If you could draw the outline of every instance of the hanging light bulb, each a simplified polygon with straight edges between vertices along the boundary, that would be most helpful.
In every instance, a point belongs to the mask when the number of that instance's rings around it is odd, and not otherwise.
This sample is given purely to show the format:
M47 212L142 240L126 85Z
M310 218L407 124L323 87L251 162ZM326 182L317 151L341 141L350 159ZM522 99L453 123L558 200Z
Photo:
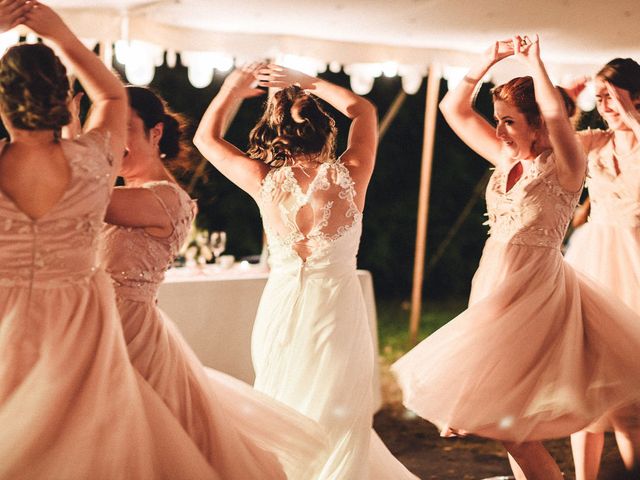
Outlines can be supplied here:
M169 68L175 68L176 64L177 64L177 54L175 50L173 49L168 49L166 53L166 63Z
M448 89L451 90L455 89L460 83L468 72L468 68L466 67L451 66L445 65L443 68L443 76L446 80Z
M340 63L336 61L331 61L328 66L329 70L333 73L338 73L341 71L342 67Z
M424 76L426 72L424 67L413 65L400 65L398 68L398 73L401 77L402 88L407 94L412 95L418 92L422 84Z
M585 111L592 111L596 106L596 94L595 85L593 81L588 81L585 85L585 87L581 93L578 96L576 100L576 104L580 110Z
M282 54L277 56L276 57L276 63L285 67L300 71L311 76L317 76L320 71L326 71L326 63L314 58L288 54Z
M398 65L397 63L392 61L387 61L389 62L384 62L382 65L382 71L385 77L393 77L397 75L398 73Z
M152 82L155 74L155 68L158 62L156 47L145 42L137 41L131 41L126 53L125 72L128 81L135 85L147 85Z
M188 78L192 86L196 88L204 88L208 86L211 82L213 78L214 69L209 65L204 64L200 63L196 63L188 66Z
M6 50L10 47L19 42L19 32L15 29L0 34L0 55L3 55Z

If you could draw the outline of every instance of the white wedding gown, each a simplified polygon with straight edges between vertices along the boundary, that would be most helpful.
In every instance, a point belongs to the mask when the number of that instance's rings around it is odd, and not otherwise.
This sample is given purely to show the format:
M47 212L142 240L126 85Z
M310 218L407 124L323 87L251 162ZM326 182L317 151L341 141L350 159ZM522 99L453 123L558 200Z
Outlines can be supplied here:
M372 380L375 358L363 296L356 272L356 259L362 228L362 215L354 201L356 191L348 168L339 162L320 164L314 177L305 177L306 171L288 166L271 169L262 183L258 201L269 245L271 272L260 303L252 338L252 356L256 373L255 388L294 408L320 423L327 431L331 445L327 459L318 471L309 472L304 480L398 480L415 478L386 448L372 429ZM300 181L307 179L308 186L305 193ZM305 233L297 225L311 225Z

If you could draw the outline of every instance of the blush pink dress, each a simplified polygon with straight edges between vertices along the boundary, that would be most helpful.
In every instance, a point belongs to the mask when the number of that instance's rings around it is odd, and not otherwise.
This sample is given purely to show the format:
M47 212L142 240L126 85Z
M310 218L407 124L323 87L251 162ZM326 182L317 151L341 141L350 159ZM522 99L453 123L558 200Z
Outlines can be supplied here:
M96 256L99 236L114 177L105 135L96 130L73 141L63 140L61 146L71 171L70 183L62 198L43 216L35 220L27 216L7 197L0 193L0 480L63 479L67 480L164 479L221 479L160 398L130 364L110 280L99 267Z
M469 308L414 348L392 366L403 389L405 405L440 428L443 434L468 433L508 441L532 441L565 436L582 429L597 419L616 414L640 400L640 318L630 309L587 278L576 272L564 261L560 249L565 232L581 192L568 192L559 184L553 154L547 151L534 160L517 183L506 193L506 184L510 166L497 167L486 189L490 234L473 282Z
M312 471L325 450L324 433L316 423L237 380L217 371L205 369L181 336L175 326L156 305L157 290L165 274L186 239L196 211L195 202L176 184L164 181L144 185L155 197L173 223L173 231L166 239L150 235L142 228L131 228L109 225L104 228L103 258L116 290L117 304L131 361L135 367L160 396L218 474L225 480L251 480L306 479L308 472Z
M586 184L588 188L591 204L589 221L575 232L565 255L566 260L579 271L591 277L622 300L640 315L640 145L626 155L619 155L614 152L613 131L590 130L583 133L587 138L588 152L588 172Z

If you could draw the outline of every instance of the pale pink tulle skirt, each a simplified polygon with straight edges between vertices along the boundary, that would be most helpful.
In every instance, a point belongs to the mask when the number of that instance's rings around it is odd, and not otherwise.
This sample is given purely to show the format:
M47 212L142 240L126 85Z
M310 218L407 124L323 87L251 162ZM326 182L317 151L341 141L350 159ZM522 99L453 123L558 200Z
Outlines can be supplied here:
M156 393L132 367L128 358L109 278L100 270L87 282L52 289L0 286L0 480L62 479L67 480L176 479L180 478L221 480L203 455Z
M586 275L610 291L622 300L640 315L640 227L623 227L592 222L588 222L576 230L571 237L565 258L576 270Z
M205 369L183 339L173 324L153 303L119 299L118 306L123 322L125 335L132 363L160 396L221 477L226 480L250 480L305 479L307 473L317 468L317 462L324 457L326 446L323 430L313 421L257 391L243 382L215 370Z
M404 393L404 405L440 428L443 434L468 433L506 441L531 441L565 436L582 429L594 421L640 401L640 318L631 310L587 278L575 272L563 259L558 249L507 244L489 238L473 282L469 308L425 340L392 366Z

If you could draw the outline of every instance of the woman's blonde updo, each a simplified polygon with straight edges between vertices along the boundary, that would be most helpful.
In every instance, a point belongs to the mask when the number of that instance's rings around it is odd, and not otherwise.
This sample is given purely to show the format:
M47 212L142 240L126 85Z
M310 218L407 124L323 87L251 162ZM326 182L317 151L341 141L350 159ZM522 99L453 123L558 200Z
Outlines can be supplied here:
M303 156L315 156L320 163L334 160L335 150L336 128L334 119L324 111L315 97L296 86L290 86L275 93L269 101L262 117L250 134L248 156L260 160L274 167L278 167L293 163L296 158Z
M72 119L67 104L70 87L65 68L52 49L41 43L35 44L22 44L11 47L0 59L0 107L14 128L26 130L51 130L58 131Z

